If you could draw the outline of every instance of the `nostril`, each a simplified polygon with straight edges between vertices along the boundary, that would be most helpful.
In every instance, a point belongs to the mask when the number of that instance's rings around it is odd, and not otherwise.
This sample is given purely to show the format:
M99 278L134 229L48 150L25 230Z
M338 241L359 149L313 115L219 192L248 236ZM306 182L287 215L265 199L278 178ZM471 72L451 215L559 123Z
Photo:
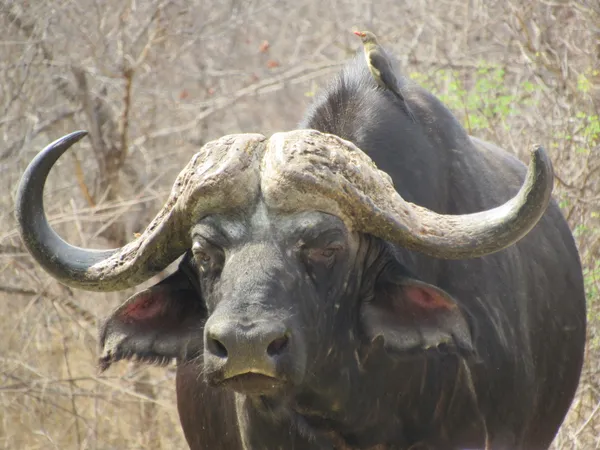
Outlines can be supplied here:
M217 339L213 338L209 338L207 344L209 351L216 356L220 357L221 358L225 358L228 356L228 352L225 346Z
M276 339L270 343L267 349L267 354L272 357L277 355L284 351L288 345L289 341L289 337L286 333L286 335L280 337Z

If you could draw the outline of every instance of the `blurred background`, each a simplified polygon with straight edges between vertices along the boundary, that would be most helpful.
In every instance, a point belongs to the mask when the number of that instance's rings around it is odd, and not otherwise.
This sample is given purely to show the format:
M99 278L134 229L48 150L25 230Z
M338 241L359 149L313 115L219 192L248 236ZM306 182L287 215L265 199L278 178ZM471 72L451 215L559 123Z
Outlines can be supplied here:
M585 271L590 323L586 363L578 396L555 443L555 449L588 449L600 447L599 307L600 293L600 4L597 0L426 0L401 2L393 0L126 0L0 0L0 449L65 449L186 448L176 410L173 368L150 368L134 363L120 363L101 376L97 372L97 326L104 317L134 291L106 294L74 291L54 281L32 261L18 238L14 216L15 191L24 168L42 147L66 133L83 128L91 133L57 163L46 189L46 209L54 227L72 244L100 248L118 247L143 230L166 199L176 175L203 144L228 133L255 132L266 134L295 128L314 95L361 46L352 29L372 29L400 61L405 75L433 92L453 110L470 134L495 142L527 162L529 146L541 142L553 157L556 175L555 193L576 237Z

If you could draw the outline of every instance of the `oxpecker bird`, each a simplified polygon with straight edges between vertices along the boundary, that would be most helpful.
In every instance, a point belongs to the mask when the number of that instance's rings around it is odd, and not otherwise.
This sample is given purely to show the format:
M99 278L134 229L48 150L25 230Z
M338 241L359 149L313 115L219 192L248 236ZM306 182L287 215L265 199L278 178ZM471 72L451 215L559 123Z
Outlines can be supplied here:
M355 31L353 33L361 38L364 48L364 52L367 64L372 75L380 88L391 91L399 101L401 106L409 117L414 121L416 121L403 95L400 91L397 79L391 61L383 48L379 43L376 36L372 33L368 31Z

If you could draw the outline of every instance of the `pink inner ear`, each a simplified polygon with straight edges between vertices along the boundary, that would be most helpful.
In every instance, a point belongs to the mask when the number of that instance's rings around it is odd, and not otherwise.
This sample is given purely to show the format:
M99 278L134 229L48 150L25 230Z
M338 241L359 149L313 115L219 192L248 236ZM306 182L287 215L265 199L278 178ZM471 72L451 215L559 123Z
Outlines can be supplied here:
M149 292L144 292L132 299L131 303L127 304L121 314L122 319L127 322L142 321L152 319L163 314L166 304L164 296L154 290L150 290Z
M427 289L426 287L416 286L405 286L403 290L406 297L409 301L419 308L427 310L450 309L454 308L456 305L447 297L441 293L433 289Z

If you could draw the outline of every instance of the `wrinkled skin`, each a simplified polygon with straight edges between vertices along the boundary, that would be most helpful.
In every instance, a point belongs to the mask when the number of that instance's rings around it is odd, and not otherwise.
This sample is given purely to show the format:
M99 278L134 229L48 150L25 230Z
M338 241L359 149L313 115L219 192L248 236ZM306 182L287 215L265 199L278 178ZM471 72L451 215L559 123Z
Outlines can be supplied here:
M211 323L232 321L237 325L283 322L291 332L290 342L273 375L283 383L273 388L249 377L241 381L218 365L219 359L211 351L204 351L204 378L209 385L252 394L237 399L237 419L246 425L242 437L247 448L333 448L329 430L338 422L344 429L344 440L363 448L373 447L381 440L404 443L403 428L397 419L388 422L387 411L397 409L404 396L386 398L385 389L356 389L359 385L369 385L387 372L381 365L400 368L404 365L394 357L397 353L410 354L430 346L438 357L436 346L443 344L455 354L472 353L469 327L463 315L449 296L433 287L410 278L384 242L349 232L341 221L333 216L314 212L272 217L265 208L260 207L247 219L212 216L202 221L193 230L194 251L183 260L181 269L157 287L178 286L174 292L153 292L158 305L167 297L176 300L162 312L171 315L177 307L183 321L189 323L189 335L180 339L188 343L183 358L201 353L200 324L204 316L210 317L205 328L210 329ZM265 442L264 430L272 417L287 418L280 437L270 431L271 438ZM129 335L128 323L110 321L102 338L116 333L115 324ZM241 373L260 370L256 360L242 360ZM205 298L206 311L199 301L193 302L198 289L193 284L197 278ZM139 317L130 306L116 317L128 319ZM161 324L153 323L146 327L152 340ZM445 364L456 369L457 359L453 354ZM373 410L372 417L366 420L364 410L352 405L364 405L365 410ZM152 321L171 323L171 318L153 316ZM129 305L138 305L141 297L133 297ZM177 301L180 297L190 304L183 307ZM188 389L184 380L178 389ZM384 388L385 382L375 383Z
M554 201L538 225L516 245L492 255L465 261L443 261L417 254L347 228L339 218L310 210L290 214L270 209L260 200L243 210L206 217L190 230L193 246L181 262L179 270L159 284L132 297L110 317L101 333L104 366L133 354L152 362L178 358L177 394L180 417L190 448L239 450L308 449L406 449L414 445L439 449L484 448L501 449L548 449L573 398L581 369L585 336L585 301L580 263L571 233ZM430 94L414 86L404 93L419 123L412 123L385 92L375 90L362 58L356 59L313 106L300 126L336 134L357 144L391 177L397 190L407 200L442 213L455 214L475 212L499 205L517 191L526 172L523 164L497 147L467 136L450 112Z

